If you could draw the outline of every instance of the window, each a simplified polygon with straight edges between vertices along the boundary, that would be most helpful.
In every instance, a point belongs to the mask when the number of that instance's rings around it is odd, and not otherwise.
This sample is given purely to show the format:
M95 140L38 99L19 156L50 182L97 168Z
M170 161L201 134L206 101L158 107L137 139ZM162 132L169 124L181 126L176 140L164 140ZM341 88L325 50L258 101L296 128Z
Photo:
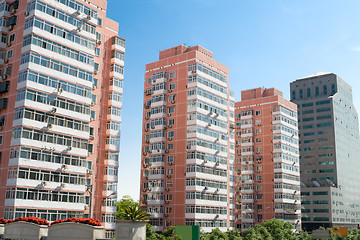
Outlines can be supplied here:
M168 148L166 149L170 150L173 150L174 148L174 144L172 143L170 144L168 144Z
M261 115L261 111L257 111L256 110L255 115Z
M170 85L169 83L169 90L174 90L175 88L175 83L171 83Z
M9 43L13 42L15 39L15 34L11 34L9 37Z
M169 119L168 122L169 127L170 126L174 125L175 121L175 119Z
M335 84L332 84L332 94L335 94L336 92L336 88Z
M319 88L318 85L315 89L315 93L317 97L319 94Z
M176 72L170 72L169 77L171 79L175 78L176 76Z
M327 93L327 86L325 84L323 87L323 94L326 95Z
M167 162L169 163L173 163L174 161L174 156L167 156Z
M1 42L6 43L7 41L7 35L3 33L1 35Z
M294 100L296 99L296 91L294 89L292 92L292 98L291 96L292 100Z
M303 97L303 90L301 88L299 91L299 98L302 99Z
M311 92L310 88L307 88L307 97L310 97L311 96Z
M3 143L3 135L0 135L0 145L4 144Z
M100 56L100 48L95 48L95 54L96 56Z
M8 59L12 58L13 54L13 50L11 49L12 50L8 50L6 59Z
M168 134L168 138L173 138L174 136L174 131L169 131Z

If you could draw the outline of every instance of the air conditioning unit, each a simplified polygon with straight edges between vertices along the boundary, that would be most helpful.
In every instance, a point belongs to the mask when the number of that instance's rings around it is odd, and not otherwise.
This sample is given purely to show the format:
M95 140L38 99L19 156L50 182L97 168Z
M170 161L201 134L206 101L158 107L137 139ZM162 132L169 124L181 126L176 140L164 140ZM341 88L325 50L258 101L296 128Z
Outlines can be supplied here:
M87 15L87 17L85 17L89 20L91 20L91 15Z
M170 166L174 163L171 162L168 162L168 163Z
M202 161L205 163L207 163L207 160Z
M211 123L208 123L207 126L210 127L211 125Z
M87 169L86 172L87 175L92 175L93 171L89 169Z
M93 119L91 116L90 121L94 121L94 117Z
M63 183L61 183L60 186L60 188L65 188L65 184Z
M172 100L171 103L174 104L175 102L175 100Z
M146 115L145 120L148 120L150 118L147 116Z
M218 213L215 217L215 218L219 218L219 217Z
M165 204L168 204L169 202L170 201L165 201Z
M67 148L67 151L71 151L72 149L71 145L70 147L69 145Z
M153 125L152 124L151 129L155 129L155 126Z
M99 45L103 42L101 40L97 40L96 43L97 44Z
M91 104L91 106L95 106L95 102L91 102L90 106Z
M145 132L149 131L148 130L148 128L145 128Z
M167 188L164 190L168 192L169 190L169 188Z
M168 116L171 116L173 114L169 113L168 112Z
M52 108L51 112L54 113L58 110L54 107L55 108Z
M172 128L172 125L168 125L169 128Z
M171 175L166 175L168 176L166 177L170 179L171 177Z
M64 163L61 167L61 169L65 170L66 168L67 170L67 165L65 164Z
M167 149L166 148L165 153L169 153L169 150Z
M173 81L171 80L173 79L169 78L169 82Z
M90 140L94 140L94 136L90 136Z
M80 15L81 13L78 9L75 13L76 15Z
M58 94L59 92L60 94L64 91L63 90L62 88L58 88L57 92L58 90Z
M41 184L41 186L46 186L48 184L44 181L42 181Z
M164 216L167 217L169 215L165 213Z
M29 12L27 11L24 13L25 17L29 16Z
M150 142L148 138L146 141L146 143L149 143Z
M216 166L219 166L219 162L216 162Z
M52 128L52 124L50 123L48 123L47 126L48 129L51 129Z
M79 32L81 32L81 27L77 27L76 31Z
M97 75L98 74L98 70L94 70L94 74Z
M188 144L186 148L188 149L191 149L191 146L189 145Z
M2 131L4 127L2 125L0 128L0 131Z
M168 89L169 94L171 91L172 93L172 89Z
M8 63L8 59L6 59L5 58L4 63Z
M172 141L172 137L169 137L168 140L171 141Z
M13 29L13 25L11 25L8 27L8 31L9 29L10 31ZM9 44L8 45L9 47Z

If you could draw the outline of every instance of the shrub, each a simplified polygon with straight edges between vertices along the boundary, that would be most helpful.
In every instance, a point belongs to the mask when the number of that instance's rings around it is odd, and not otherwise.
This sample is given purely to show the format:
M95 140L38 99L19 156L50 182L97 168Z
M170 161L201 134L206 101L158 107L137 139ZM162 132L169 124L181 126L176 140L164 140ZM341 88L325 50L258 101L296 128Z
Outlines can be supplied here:
M21 221L33 223L40 225L48 225L46 226L50 225L49 222L44 219L39 218L35 217L18 217L20 218L16 218L12 220L6 220L5 219L6 223L19 222Z
M101 226L101 224L98 219L86 218L78 218L72 217L74 218L60 219L55 221L50 224L52 225L60 223L71 222L86 224L94 226Z

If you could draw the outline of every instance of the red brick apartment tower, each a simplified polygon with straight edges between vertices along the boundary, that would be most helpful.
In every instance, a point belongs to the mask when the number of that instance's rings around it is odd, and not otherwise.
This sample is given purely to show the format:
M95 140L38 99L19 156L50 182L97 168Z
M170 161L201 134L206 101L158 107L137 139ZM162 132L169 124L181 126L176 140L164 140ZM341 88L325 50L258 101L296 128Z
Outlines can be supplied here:
M118 37L118 23L106 18L107 1L103 0L22 0L20 1L0 1L1 38L0 43L0 149L0 217L11 218L23 216L36 216L52 221L60 218L89 216L101 219L110 237L115 226L117 175L121 117L125 40Z
M300 210L299 149L297 117L297 106L284 98L282 92L273 88L269 89L257 88L241 92L241 102L235 103L236 123L236 161L235 165L236 173L236 228L248 228L267 219L275 218L290 222L298 229L300 226Z
M173 225L200 225L205 231L209 231L213 228L218 227L222 230L233 229L234 223L234 162L235 158L234 133L234 102L233 93L229 90L228 73L228 68L214 60L212 52L199 46L189 47L181 45L160 52L158 61L146 65L143 120L141 187L140 202L151 215L151 223L157 231Z

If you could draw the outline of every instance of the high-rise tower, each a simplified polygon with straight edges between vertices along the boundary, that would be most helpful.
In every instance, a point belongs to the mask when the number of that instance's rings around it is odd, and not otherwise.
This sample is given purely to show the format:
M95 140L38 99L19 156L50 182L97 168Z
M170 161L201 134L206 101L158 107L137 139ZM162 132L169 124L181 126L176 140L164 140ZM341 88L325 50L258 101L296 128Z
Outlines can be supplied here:
M320 226L329 227L336 225L354 227L360 223L360 193L358 185L360 181L360 153L358 117L352 98L352 88L338 76L332 73L318 73L307 77L299 79L291 83L291 100L298 105L299 116L300 150L301 159L300 164L302 186L301 190L302 198L302 221L304 229L311 230Z
M235 165L236 173L236 228L247 228L252 227L256 224L268 219L275 218L284 220L293 224L295 228L300 228L300 181L299 162L297 109L295 104L284 98L282 92L273 88L269 89L259 88L242 91L241 95L241 101L235 103L236 123L236 161Z
M200 225L206 232L216 227L222 230L234 228L234 127L234 99L232 93L229 89L228 68L214 60L211 52L199 46L189 47L181 45L160 51L159 60L146 65L144 98L142 154L141 189L140 199L141 203L151 215L151 224L158 230L174 225Z
M60 218L89 216L101 219L107 231L115 228L116 199L117 175L119 150L125 41L117 36L118 23L106 18L107 1L103 0L90 0L86 1L74 0L26 0L22 1L0 1L0 12L2 36L0 42L0 95L0 142L0 194L7 197L0 197L0 217L11 218L23 216L36 216L52 221Z

